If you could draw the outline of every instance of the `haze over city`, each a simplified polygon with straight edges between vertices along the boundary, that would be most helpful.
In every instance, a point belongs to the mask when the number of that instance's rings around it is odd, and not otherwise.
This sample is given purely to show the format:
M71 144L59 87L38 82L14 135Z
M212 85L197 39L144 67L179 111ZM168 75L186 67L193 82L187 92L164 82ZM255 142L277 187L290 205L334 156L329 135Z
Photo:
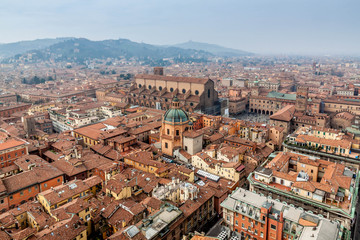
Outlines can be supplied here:
M360 38L358 10L360 9L360 2L355 0L344 1L336 0L324 0L314 1L310 0L296 1L281 0L223 1L148 1L144 0L138 1L129 0L125 1L108 0L102 1L88 0L70 1L72 0L52 1L34 0L24 1L2 0L0 4L0 43L5 43L43 38L70 37L82 37L96 40L126 38L133 41L161 45L175 44L191 40L201 42L211 43L261 54L291 54L314 55L334 54L347 55L360 55L360 48L358 42Z
M0 0L0 240L338 240L360 240L360 14L360 3L352 0L240 0L236 1L156 0Z

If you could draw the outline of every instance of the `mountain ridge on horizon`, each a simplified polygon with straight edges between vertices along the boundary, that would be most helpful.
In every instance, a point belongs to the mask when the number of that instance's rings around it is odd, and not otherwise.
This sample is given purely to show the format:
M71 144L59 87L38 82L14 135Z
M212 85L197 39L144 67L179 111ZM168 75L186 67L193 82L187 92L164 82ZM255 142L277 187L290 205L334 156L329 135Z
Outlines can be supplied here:
M189 40L189 41L172 45L171 46L179 47L185 49L190 49L203 50L214 54L218 56L227 57L232 57L243 56L254 55L254 53L237 49L225 47L217 44L215 44L200 42Z
M236 49L226 48L216 44L200 43L190 41L186 43L196 43L197 46L193 45L180 44L159 46L150 44L134 42L128 39L110 39L95 41L84 38L64 37L58 38L48 38L31 40L27 40L10 43L4 43L0 44L0 58L9 58L25 54L29 52L36 52L42 55L46 54L44 49L53 50L60 54L59 45L70 51L71 46L69 46L70 42L73 41L85 44L83 50L87 52L89 59L96 56L111 57L115 57L117 53L129 56L131 55L139 57L151 57L152 53L156 59L162 57L164 58L180 56L189 57L193 56L206 57L213 55L223 57L231 57L252 55L254 54ZM97 54L91 54L90 50L97 52ZM81 58L86 58L86 55L82 55ZM113 48L113 52L108 48ZM69 52L66 54L74 55Z

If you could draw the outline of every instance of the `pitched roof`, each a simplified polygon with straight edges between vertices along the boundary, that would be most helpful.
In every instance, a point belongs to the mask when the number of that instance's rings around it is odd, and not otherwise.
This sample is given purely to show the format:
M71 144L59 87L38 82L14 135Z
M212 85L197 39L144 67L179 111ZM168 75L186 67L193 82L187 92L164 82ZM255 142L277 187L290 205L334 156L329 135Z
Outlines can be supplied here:
M295 106L293 105L289 105L287 106L286 106L277 112L270 116L270 119L274 120L287 121L287 122L291 120L293 118L295 111Z
M139 74L134 77L137 79L144 79L157 80L161 80L177 82L182 82L193 83L204 84L211 79L202 78L184 77L167 76L159 75L151 75L143 74Z

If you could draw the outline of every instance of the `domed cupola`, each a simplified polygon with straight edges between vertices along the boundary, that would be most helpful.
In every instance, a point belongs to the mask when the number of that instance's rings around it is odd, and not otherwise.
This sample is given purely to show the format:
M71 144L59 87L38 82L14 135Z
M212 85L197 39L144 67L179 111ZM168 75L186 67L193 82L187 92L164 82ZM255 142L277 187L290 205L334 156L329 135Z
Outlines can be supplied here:
M180 107L180 103L178 98L176 97L175 96L172 102L172 106L171 109L167 110L165 114L164 115L164 121L167 122L175 124L178 124L185 123L189 121L189 117L187 113L183 110Z

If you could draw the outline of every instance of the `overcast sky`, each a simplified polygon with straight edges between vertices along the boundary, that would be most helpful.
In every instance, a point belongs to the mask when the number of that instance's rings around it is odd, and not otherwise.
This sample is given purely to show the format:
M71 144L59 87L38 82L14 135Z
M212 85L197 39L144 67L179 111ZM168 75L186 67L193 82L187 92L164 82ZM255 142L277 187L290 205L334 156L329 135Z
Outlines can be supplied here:
M83 37L95 40L125 38L135 41L153 44L172 44L184 42L190 40L211 43L258 53L279 54L360 54L360 0L225 0L89 0L0 0L0 43L41 38L68 37Z

